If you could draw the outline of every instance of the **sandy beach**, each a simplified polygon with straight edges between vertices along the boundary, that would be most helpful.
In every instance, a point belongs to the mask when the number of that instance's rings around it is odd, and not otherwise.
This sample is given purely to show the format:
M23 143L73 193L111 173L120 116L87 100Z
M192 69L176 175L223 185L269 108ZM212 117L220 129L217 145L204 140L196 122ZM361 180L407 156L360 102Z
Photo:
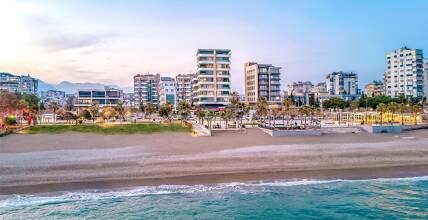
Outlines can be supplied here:
M167 184L188 184L253 181L281 179L358 179L390 177L428 176L428 130L421 130L403 133L398 135L390 134L373 135L366 133L344 134L327 134L322 136L302 137L271 137L257 129L248 129L246 133L217 133L212 137L194 137L186 133L162 133L142 135L109 135L74 133L22 135L16 134L0 138L0 194L30 193L85 189L96 189Z

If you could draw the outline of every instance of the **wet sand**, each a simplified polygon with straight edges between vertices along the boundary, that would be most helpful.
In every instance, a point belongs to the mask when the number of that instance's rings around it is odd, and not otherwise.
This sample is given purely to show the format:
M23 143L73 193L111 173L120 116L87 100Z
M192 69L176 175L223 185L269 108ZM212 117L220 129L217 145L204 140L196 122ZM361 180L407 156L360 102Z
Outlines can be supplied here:
M194 137L186 133L165 133L142 135L109 135L70 133L63 134L11 135L0 139L0 194L29 193L85 189L98 189L161 184L190 184L252 181L281 179L364 179L369 178L423 176L428 175L428 130L423 130L408 132L398 135L388 134L372 135L367 133L345 134L329 134L318 137L271 137L256 129L248 129L246 133L217 133L212 137Z

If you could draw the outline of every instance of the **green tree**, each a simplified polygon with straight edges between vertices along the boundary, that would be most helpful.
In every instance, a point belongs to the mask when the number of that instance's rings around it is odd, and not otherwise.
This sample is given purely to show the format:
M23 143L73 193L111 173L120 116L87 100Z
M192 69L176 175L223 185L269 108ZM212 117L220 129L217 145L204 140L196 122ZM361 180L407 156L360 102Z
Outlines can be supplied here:
M198 118L200 123L202 124L204 123L204 119L207 113L207 112L201 109L199 109L195 111L195 114L197 118Z
M286 125L287 129L289 127L289 123L290 115L291 106L293 106L294 102L292 99L288 98L286 99L284 99L282 103L283 109L283 121L286 115L287 119L287 123ZM285 125L284 121L283 124Z
M392 101L392 102L389 103L387 107L388 107L389 112L391 113L391 118L393 124L395 120L395 114L398 110L399 107L397 103Z
M170 117L173 111L172 105L170 103L166 103L166 104L161 105L159 109L159 116L160 116L166 120L169 120L167 121L171 122L171 118Z
M117 113L115 109L111 107L104 107L101 114L103 119L105 120L109 120L110 119L115 118L117 117Z
M120 120L120 122L121 122L125 120L125 116L126 112L122 102L117 103L114 107L115 112L116 111L118 116Z
M406 104L402 103L400 103L399 105L398 103L397 111L400 113L401 117L401 125L404 125L404 113L408 110L408 106Z
M187 119L190 113L191 107L189 103L183 100L181 101L180 101L177 107L177 111L180 116L180 117L182 121L182 123Z
M378 103L377 110L380 114L381 125L383 125L383 120L384 112L385 114L388 110L387 105L383 103L380 103L379 105Z
M259 117L263 117L262 118L263 123L265 119L263 119L267 116L268 112L268 104L265 98L260 96L257 101L256 108L256 113Z
M342 99L337 97L331 97L323 102L323 107L329 109L335 108L342 109L343 109L349 106L349 103Z
M150 102L149 102L145 105L144 106L144 111L145 115L147 115L150 119L150 117L155 111L155 106Z
M99 105L95 102L94 101L88 109L89 112L91 116L92 121L95 122L96 117L100 116L99 115Z

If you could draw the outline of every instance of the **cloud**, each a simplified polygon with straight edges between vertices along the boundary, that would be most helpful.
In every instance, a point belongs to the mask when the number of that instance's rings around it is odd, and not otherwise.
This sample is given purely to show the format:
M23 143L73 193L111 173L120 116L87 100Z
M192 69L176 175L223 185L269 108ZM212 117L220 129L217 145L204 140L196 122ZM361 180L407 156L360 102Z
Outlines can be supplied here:
M86 48L93 46L99 45L106 40L116 36L111 33L81 33L79 34L66 32L62 26L52 21L45 17L35 16L28 16L26 20L26 26L28 27L35 42L44 49L53 52L57 52L66 50Z

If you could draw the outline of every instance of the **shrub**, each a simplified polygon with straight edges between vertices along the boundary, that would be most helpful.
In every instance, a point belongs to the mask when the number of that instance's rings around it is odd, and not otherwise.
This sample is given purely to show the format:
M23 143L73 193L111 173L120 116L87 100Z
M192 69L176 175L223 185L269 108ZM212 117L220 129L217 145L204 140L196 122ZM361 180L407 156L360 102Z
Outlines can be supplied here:
M7 116L5 121L7 125L13 125L17 123L16 117L12 116Z

